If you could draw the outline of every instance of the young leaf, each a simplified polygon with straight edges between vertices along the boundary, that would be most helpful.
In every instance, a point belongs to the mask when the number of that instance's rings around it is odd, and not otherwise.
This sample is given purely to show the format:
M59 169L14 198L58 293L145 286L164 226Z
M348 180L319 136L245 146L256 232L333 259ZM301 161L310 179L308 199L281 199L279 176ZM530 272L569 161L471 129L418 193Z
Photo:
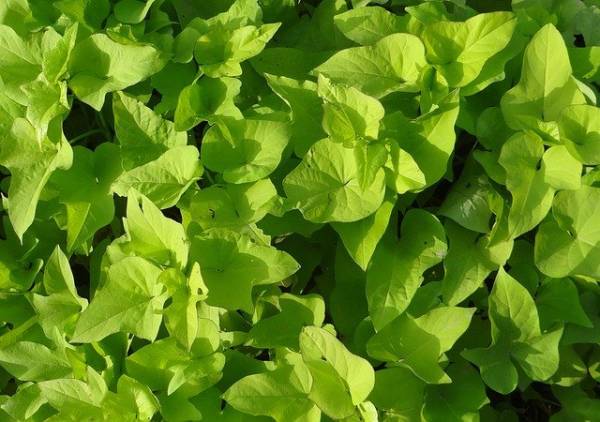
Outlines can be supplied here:
M442 21L426 26L422 34L422 38L426 48L428 61L438 69L451 87L463 87L475 80L488 60L507 46L515 29L517 22L516 16L509 12L494 12L479 14L463 22Z
M389 362L401 362L402 366L409 368L413 373L427 383L431 384L450 383L451 380L438 364L441 351L440 340L434 335L421 328L410 316L403 314L392 321L370 339L367 345L367 350L370 356L376 359Z
M279 282L294 274L298 269L298 264L291 256L268 245L261 244L248 235L225 229L213 229L193 238L190 247L190 261L199 263L203 278L209 290L207 301L211 306L218 306L233 310L241 309L251 313L253 307L252 290L254 286L272 284Z
M199 159L199 152L195 146L189 145L170 149L156 159L140 166L124 172L112 183L112 190L120 196L128 196L128 192L133 189L139 192L151 200L160 208L168 208L175 205L183 194L194 182L200 178L203 172L203 168Z
M262 179L253 183L237 184L213 185L207 188L197 191L191 196L188 209L190 224L197 224L203 229L219 227L237 227L252 224L261 220L275 206L275 202L278 197L276 189L272 182L268 179Z
M379 101L364 94L355 88L334 84L324 76L320 75L318 85L318 94L324 101L323 128L332 140L343 142L347 145L353 145L358 139L367 138L377 139L379 131L379 124L384 115L384 109Z
M481 348L464 351L462 356L479 367L482 377L489 387L503 394L507 394L516 388L519 376L515 363L517 363L527 376L534 380L544 381L548 379L557 371L559 363L558 344L562 336L563 329L560 327L548 333L541 333L537 309L533 300L528 291L517 281L500 268L489 298L489 316L491 323L492 345L486 349Z
M33 223L39 198L43 189L53 172L57 169L67 169L72 165L73 153L71 147L62 134L56 142L46 138L38 143L34 128L25 119L17 118L14 122L10 134L4 139L0 148L0 163L11 171L11 180L8 192L9 201L8 208L8 214L13 227L18 237L22 239L25 232Z
M0 351L0 364L8 373L24 381L40 381L51 380L55 378L60 378L71 374L72 370L70 362L65 357L50 349L42 344L28 341L21 341L9 346L3 347Z
M161 265L177 266L183 269L187 262L189 248L183 227L175 221L164 216L161 212L149 199L130 191L127 204L127 218L123 221L128 238L123 248L127 251L131 251Z
M551 277L558 278L570 275L582 275L592 277L600 277L600 249L598 245L600 239L593 227L600 218L600 210L598 206L600 199L600 189L583 185L579 190L558 192L552 205L552 218L541 224L536 236L535 247L535 261L538 268L545 274Z
M321 328L313 327L305 327L300 334L300 349L304 360L313 376L313 388L323 380L318 377L319 365L328 364L343 383L345 392L349 393L352 404L356 405L366 400L374 385L374 372L368 361L349 352L340 341L335 338L332 334ZM316 403L327 413L323 407L327 399L322 390ZM327 372L332 373L325 369L320 369ZM315 398L311 390L311 397ZM318 365L312 366L317 361Z
M87 300L81 298L77 292L73 275L67 258L58 245L49 258L44 271L43 284L46 295L34 293L32 297L32 302L33 306L40 317L40 324L47 336L50 336L55 327L71 333L72 329L66 327L67 324L72 324L82 309L87 306Z
M600 127L598 123L600 115L600 110L596 107L588 105L572 105L564 109L558 121L558 126L560 134L560 139L565 145L569 152L583 164L594 165L600 164L600 145L599 141L600 131Z
M230 405L239 410L252 415L263 415L272 417L276 422L294 422L304 421L315 422L320 420L320 412L314 410L315 406L312 401L307 398L312 386L313 379L306 367L302 365L289 366L283 366L272 371L248 376L241 379L226 391L224 398Z
M269 75L265 75L268 83L271 89L288 104L291 110L293 119L291 123L292 127L292 133L290 142L294 147L295 154L301 157L304 156L311 146L317 141L325 137L325 133L322 127L322 120L323 110L321 105L321 101L317 93L317 84L310 81L299 81L285 77L280 77Z
M69 71L72 76L69 81L69 86L80 100L97 110L102 108L107 93L121 90L138 83L158 72L166 63L166 57L157 49L150 45L132 42L128 44L123 44L113 40L105 34L97 33L76 44L69 65Z
M495 265L482 253L481 247L477 241L479 236L478 233L467 230L448 220L445 224L445 231L448 238L448 253L444 260L444 277L442 281L442 295L445 303L452 305L456 305L462 302L477 290L481 286L488 275L495 269Z
M415 184L414 188L422 189L439 181L445 174L449 159L452 153L456 139L454 127L459 112L458 91L453 91L441 101L438 108L411 121L398 113L390 114L384 119L385 129L382 135L396 141L399 147L410 155L424 176L424 183ZM398 166L393 169L400 175L406 174L406 167Z
M348 148L329 139L325 139L312 146L300 165L287 175L283 183L288 200L301 211L306 220L318 223L334 222L350 222L357 221L374 213L381 204L385 195L383 169L377 171L372 181L367 186L361 187L359 180L359 164L353 149Z
M192 267L189 277L184 277L178 270L170 271L168 270L161 274L159 281L166 285L171 297L171 304L166 309L164 313L166 318L165 322L170 334L178 340L181 345L189 351L197 337L198 333L198 319L197 302L206 299L208 292L207 288L203 281L199 265L196 262Z
M223 123L210 127L203 140L201 151L204 165L209 169L223 174L223 178L226 182L238 184L254 182L270 175L277 167L282 159L282 155L290 139L290 126L286 123L276 121L247 119L241 120L226 119Z
M572 104L584 104L585 100L572 76L572 70L564 41L557 29L551 24L546 24L534 35L525 51L520 82L514 87L505 93L501 101L501 106L504 117L509 127L516 130L536 130L543 133L546 129L547 123L557 120L564 108Z
M281 26L278 24L267 24L257 27L250 25L232 30L224 30L220 26L200 36L195 43L194 56L202 71L211 78L217 78L225 76L238 76L242 74L240 63L259 54Z
M555 190L544 181L544 172L537 170L538 163L542 160L542 156L546 157L549 152L545 154L542 139L533 133L519 132L510 138L503 146L500 154L499 161L506 171L506 187L511 192L512 200L508 218L508 234L511 238L515 238L532 229L542 221L550 209Z
M423 409L423 419L426 421L434 421L442 419L447 420L461 421L473 417L477 418L479 415L479 409L490 401L486 395L485 387L478 375L471 365L457 363L450 366L447 371L453 382L449 384L437 385L428 387L426 391Z
M413 35L407 34L394 34L383 38L371 46L355 47L339 51L313 71L316 74L322 74L337 82L341 82L354 87L373 97L380 98L394 91L414 92L418 90L419 76L420 71L426 64L424 47L420 39Z
M124 168L129 170L154 160L171 148L184 146L188 143L186 133L176 131L173 123L163 119L142 103L119 91L113 97L113 111L116 136L121 147L121 156Z
M436 217L422 210L413 209L406 214L402 221L400 240L386 238L378 245L367 273L366 293L370 314L376 329L382 328L406 310L423 280L423 272L441 261L444 257L447 249L444 229Z
M356 7L343 13L339 14L334 17L334 22L337 28L349 39L364 46L373 44L385 37L393 34L407 32L407 20L405 16L399 16L392 13L381 7L373 6L375 7Z
M158 278L161 272L159 268L142 258L136 257L127 257L109 267L106 283L95 295L86 309L82 314L75 328L72 341L87 343L101 340L111 334L121 331L127 332L151 341L156 338L162 319L160 312L166 298L162 293L164 288L158 282Z
M118 150L114 145L106 143L101 145L93 152L83 147L78 146L73 149L74 156L72 167L68 170L55 172L49 182L58 192L58 200L65 206L67 223L67 251L71 252L81 247L89 251L88 245L97 231L108 224L113 220L115 211L111 185L122 171L119 161L113 159L118 156Z
M332 223L332 227L336 230L346 249L354 261L360 266L363 271L366 271L369 263L374 253L388 226L394 207L394 198L388 194L378 210L373 214L359 221L348 223Z

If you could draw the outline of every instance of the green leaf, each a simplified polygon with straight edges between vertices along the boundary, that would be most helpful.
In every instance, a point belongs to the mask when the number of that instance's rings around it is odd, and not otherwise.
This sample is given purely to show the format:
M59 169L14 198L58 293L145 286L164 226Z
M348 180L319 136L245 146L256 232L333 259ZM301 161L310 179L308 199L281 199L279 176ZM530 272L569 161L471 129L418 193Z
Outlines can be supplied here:
M381 7L373 7L355 8L334 16L334 22L337 28L349 39L363 46L373 44L386 36L398 33L407 32L407 19L403 16L399 16L392 13Z
M593 327L592 323L582 307L577 289L574 282L567 278L562 279L549 279L541 285L537 293L536 302L542 326L548 327L557 322L567 322L580 325L584 327Z
M541 224L536 236L535 247L535 261L538 268L545 274L554 278L564 277L570 275L582 275L595 278L600 276L600 253L598 233L593 228L597 221L600 221L600 210L598 206L600 199L600 189L583 185L579 190L558 192L552 205L552 218Z
M499 344L493 345L486 349L479 349L465 350L461 355L470 362L479 367L481 376L486 385L501 394L508 394L515 390L517 386L519 377L517 369L510 358L510 351L506 345Z
M242 118L241 112L234 103L234 98L239 94L241 85L239 80L232 78L220 78L216 79L204 77L183 89L180 93L174 117L175 129L179 131L189 130L203 121L215 121L224 117L230 117L238 119Z
M317 84L311 81L299 81L284 77L280 77L269 75L265 75L270 88L289 105L293 118L291 123L292 127L292 133L290 142L294 147L295 154L299 156L304 156L311 146L316 142L326 136L322 126L323 110L321 104L321 100L317 93Z
M574 105L565 108L561 114L558 123L561 141L572 155L583 164L592 165L600 164L600 125L597 123L600 116L600 111L597 107L586 105Z
M185 390L201 388L208 388L216 383L220 379L225 359L223 354L216 351L220 347L218 329L213 322L201 317L198 321L198 330L201 334L189 352L180 346L176 339L172 337L164 338L144 346L127 356L125 363L126 370L129 375L153 390L164 390L172 395L182 391L185 396Z
M76 409L99 417L101 414L100 402L101 404L103 397L99 395L97 397L88 384L80 380L74 379L55 379L53 380L45 381L38 384L43 396L53 408L59 409L66 414L71 413Z
M176 266L183 269L187 262L189 247L186 240L186 236L182 226L175 221L164 216L161 212L149 199L131 192L127 204L127 217L124 221L125 230L127 234L126 243L121 246L126 252L130 251L162 266Z
M489 179L481 167L476 164L474 160L468 160L459 178L453 185L440 208L439 213L453 220L466 229L481 233L487 233L492 215L489 203L489 198L491 195L491 187Z
M120 0L114 7L114 13L116 18L120 21L127 24L137 24L143 21L147 13L155 2L155 0L147 0L143 1L137 0Z
M596 413L600 410L600 403L597 399L592 397L582 388L578 386L571 388L567 388L556 386L551 389L561 403L562 408L559 412L552 416L552 422L564 422L575 419L588 419L593 418Z
M66 83L62 82L51 84L44 80L37 79L20 87L21 91L27 96L27 100L24 104L27 106L25 116L35 129L36 137L39 143L47 136L50 129L50 125L57 122L59 118L66 114L69 109L69 104L67 98L67 88ZM56 133L57 129L55 123L53 129L54 134L49 136L56 138Z
M511 192L512 198L508 219L508 236L515 238L531 230L541 222L550 210L554 193L554 189L546 183L544 171L537 171L538 163L542 160L542 156L546 157L552 154L551 150L545 153L542 139L533 133L519 132L511 137L503 146L499 158L499 162L506 171L506 187Z
M76 44L69 65L69 72L72 76L69 81L69 86L79 99L97 110L102 108L106 93L120 90L136 84L151 76L161 70L166 63L166 58L159 50L148 44L134 43L124 44L114 41L106 35L97 33Z
M486 395L485 387L476 371L469 365L458 363L450 366L447 371L452 379L452 384L429 386L426 391L423 412L423 420L428 421L446 420L461 421L479 418L479 409L490 401Z
M103 22L108 16L110 12L110 4L109 0L100 0L96 1L88 0L59 0L54 3L55 7L75 22L78 22L84 26L88 31L92 32L101 28Z
M542 170L544 177L544 182L557 190L575 190L580 188L581 184L582 165L570 154L565 146L559 145L549 148L544 154L542 164Z
M200 36L195 43L194 56L202 71L208 76L214 78L226 76L238 76L242 74L240 63L259 54L279 29L280 23L262 25L258 27L250 25L231 30L225 30L219 27Z
M83 147L76 146L73 150L73 166L67 171L56 171L50 179L50 183L58 192L58 200L65 206L67 223L67 251L72 252L80 247L88 245L97 231L108 224L113 220L115 211L111 187L112 183L122 171L118 161L114 161L115 153L119 156L113 144L102 144L93 152Z
M395 204L395 198L388 194L379 208L375 213L359 221L348 223L332 223L332 226L339 236L346 249L356 264L360 266L363 271L366 271L369 263L374 253L388 226Z
M161 275L160 281L167 286L171 297L171 304L165 309L166 325L170 334L178 340L181 345L189 351L198 335L198 319L197 302L206 299L208 290L203 280L199 265L195 263L192 268L188 277L184 277L180 272L168 270ZM166 276L171 283L167 284L165 278Z
M350 396L347 391L347 387L343 379L339 376L334 367L323 361L319 360L312 360L305 363L313 378L313 385L308 397L321 409L325 415L335 419L343 419L351 417L354 412L354 407Z
M281 312L267 318L262 319L255 324L249 332L249 344L257 348L264 348L287 347L295 349L299 348L298 338L303 327L311 325L318 326L322 326L325 316L325 303L319 295L309 294L297 296L285 293L279 296L278 303Z
M324 51L329 51L338 50L353 45L337 28L334 21L335 16L348 10L348 3L344 0L324 0L315 8L310 21L305 26L302 37L296 41L303 49L316 49Z
M99 289L86 309L82 314L76 326L72 341L87 343L101 340L111 334L121 331L131 333L141 338L152 340L156 339L162 318L160 312L166 297L162 295L163 287L157 281L161 272L159 268L142 258L136 257L127 257L111 266L108 271L106 284Z
M383 201L385 192L383 169L378 170L373 179L367 186L362 187L359 178L359 163L354 149L347 148L326 138L312 146L300 165L288 174L283 183L285 192L290 203L299 209L307 220L318 223L333 222L350 222L357 221L368 216L376 211Z
M152 87L158 91L161 95L161 100L154 108L154 112L162 114L167 113L171 113L176 109L180 95L185 88L194 82L197 70L195 64L189 63L182 64L180 63L169 62L162 70L152 76L150 80ZM182 130L178 126L177 130Z
M370 398L378 409L386 410L390 416L395 415L406 420L419 420L421 417L421 410L423 406L425 388L426 386L425 382L413 374L411 370L402 366L393 366L378 370L375 374L375 386Z
M524 341L540 335L540 330L537 310L533 299L527 290L516 280L509 275L501 268L498 272L493 289L489 297L489 314L492 330L492 338L494 342L509 341Z
M407 34L394 34L383 38L371 46L349 48L338 52L314 70L314 74L323 74L334 81L344 83L357 88L366 94L378 98L382 97L394 91L415 92L419 89L419 74L426 63L424 46L417 36Z
M35 279L37 274L43 266L43 261L38 258L30 256L32 251L38 243L38 240L31 235L25 235L22 242L17 236L11 226L8 217L2 218L2 224L7 239L0 241L0 289L5 292L10 291L24 292L30 289Z
M67 71L70 58L75 45L79 28L77 22L67 28L64 33L51 49L47 51L43 58L42 64L44 74L49 82L54 83L58 81Z
M186 146L187 142L186 133L176 131L173 123L162 118L141 102L119 91L113 97L113 111L116 136L121 147L121 156L124 168L128 170L145 164L158 158L171 148Z
M328 52L303 50L298 48L282 47L273 46L265 49L258 55L250 59L250 63L254 69L268 79L275 77L280 77L296 79L302 79L306 78L310 71L329 57ZM275 2L288 1L290 0L270 0Z
M28 47L27 43L9 26L0 24L0 74L2 77L3 92L9 97L17 101L22 102L27 101L26 97L19 89L22 84L34 80L41 71L41 64L38 56L32 51Z
M465 358L479 367L483 379L489 387L503 394L508 394L516 388L519 378L515 363L519 364L520 369L532 380L544 381L550 378L559 368L558 344L562 336L563 330L562 325L548 333L541 333L537 308L532 298L526 288L500 268L489 298L489 316L491 323L492 345L486 349L482 348L467 350L462 353Z
M437 337L440 343L440 348L442 352L449 351L457 340L461 336L466 332L470 324L473 315L476 309L474 308L466 308L441 306L433 309L415 320L418 326L427 332Z
M425 175L412 155L400 147L398 142L394 139L390 139L387 147L389 151L388 158L384 169L386 173L386 185L397 193L402 194L412 191L418 191L425 187L427 183Z
M127 196L129 191L133 189L143 194L161 208L168 208L176 204L185 191L196 181L200 178L203 172L203 168L199 159L199 152L195 146L189 145L170 149L156 159L133 169L124 172L112 183L112 190L120 196Z
M262 244L250 236L225 229L211 229L192 239L190 254L190 261L199 263L203 278L209 290L207 303L213 306L218 306L233 310L241 309L251 313L253 306L251 293L254 286L278 283L295 273L298 269L298 263L289 255L266 244Z
M501 101L501 106L504 117L508 126L516 130L536 130L540 132L545 132L549 122L553 122L558 119L563 109L572 104L584 104L585 100L572 76L572 70L569 60L568 53L561 35L552 24L547 24L540 29L531 40L525 51L520 82L514 87L505 93Z
M559 355L558 346L563 333L562 326L558 329L531 339L525 343L516 343L512 352L512 356L518 361L520 366L528 377L534 380L544 381L549 379L555 374L559 367Z
M72 324L82 309L87 306L87 300L81 298L76 290L74 278L67 258L58 245L49 258L44 271L43 284L46 295L34 293L32 297L32 304L40 318L39 324L41 325L46 335L50 336L55 327L67 331L65 325Z
M277 167L282 159L282 155L289 141L290 135L290 128L288 124L276 121L247 119L241 120L228 120L211 127L206 133L202 143L202 156L204 165L209 169L223 174L223 179L229 183L247 183L256 181L270 175Z
M427 60L438 69L451 87L463 87L475 80L488 60L507 46L515 29L517 21L515 15L509 12L493 12L479 14L463 22L439 22L426 26L422 36L427 52Z
M358 139L369 138L377 139L379 131L379 124L385 113L384 109L380 102L374 98L366 95L355 88L334 84L324 76L320 75L318 85L318 94L324 101L323 128L332 140L343 142L347 145L353 145Z
M411 121L400 113L389 114L384 120L385 128L383 135L396 141L401 149L407 152L417 164L425 179L424 185L416 184L414 188L422 189L435 183L444 176L450 156L453 151L456 138L454 126L459 112L458 91L454 91L441 101L438 108ZM399 166L393 170L401 174L405 171L405 167Z
M25 119L17 118L14 122L10 134L4 139L0 148L0 164L8 168L11 173L11 180L8 195L9 199L8 214L17 236L22 239L25 232L33 223L39 198L43 189L53 172L57 169L67 169L71 166L73 154L70 146L63 136L59 137L58 141L54 142L47 138L38 143L34 129Z
M150 420L159 410L159 405L158 401L150 389L146 386L140 383L134 379L126 375L120 375L117 385L117 393L121 396L130 404L135 403L136 411L139 418L143 420Z
M269 416L279 422L310 421L316 421L320 419L320 412L314 410L315 405L307 398L313 382L312 376L304 365L290 365L278 368L272 371L259 374L250 375L241 379L228 389L224 395L225 400L236 409L251 415L262 415Z
M456 305L462 302L475 292L479 288L490 273L495 269L495 265L487 259L478 242L479 234L465 229L454 223L449 221L444 225L449 244L448 253L444 260L444 277L442 281L442 295L445 303L452 305Z
M395 319L371 338L367 344L367 351L370 356L381 361L397 362L402 366L409 368L414 374L429 384L450 383L451 380L438 364L441 351L440 340L434 335L421 328L414 319L404 313Z
M328 372L322 365L329 365L343 382L344 389L350 396L352 404L357 405L367 399L374 385L374 372L368 361L349 352L342 343L326 330L315 327L305 327L300 334L300 349L304 360L313 376L313 388L322 381L317 375L323 371ZM329 398L322 389L317 400L311 391L311 397L325 413L329 414L324 406ZM337 416L329 415L333 417L345 417ZM329 372L329 376L333 375Z
M366 295L369 306L369 313L376 329L382 328L406 310L423 280L423 273L429 268L440 262L446 254L447 247L444 230L438 219L427 211L412 209L406 213L402 221L400 240L386 238L378 245L367 273Z
M71 363L65 357L50 349L42 344L28 341L19 341L0 350L0 365L8 372L12 375L24 381L41 381L64 377L72 373Z
M278 197L276 189L272 182L268 179L262 179L253 183L239 184L212 185L204 189L194 192L190 199L188 210L189 214L190 224L197 224L203 229L218 227L237 227L255 223L261 220L273 208Z

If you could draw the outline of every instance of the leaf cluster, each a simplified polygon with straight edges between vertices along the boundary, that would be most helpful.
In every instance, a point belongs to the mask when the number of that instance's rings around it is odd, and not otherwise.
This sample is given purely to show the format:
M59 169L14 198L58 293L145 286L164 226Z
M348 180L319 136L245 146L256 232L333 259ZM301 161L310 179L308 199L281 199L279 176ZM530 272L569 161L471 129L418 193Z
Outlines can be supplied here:
M321 0L1 0L0 17L0 421L193 421L236 422L517 421L594 421L600 419L600 169L600 31L600 3L595 0Z

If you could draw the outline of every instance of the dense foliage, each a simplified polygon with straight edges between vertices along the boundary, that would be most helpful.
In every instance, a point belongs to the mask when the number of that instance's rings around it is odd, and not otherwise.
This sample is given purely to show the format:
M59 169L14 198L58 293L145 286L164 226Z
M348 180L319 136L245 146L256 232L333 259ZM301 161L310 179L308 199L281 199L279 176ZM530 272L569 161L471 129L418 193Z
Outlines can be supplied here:
M0 421L269 421L286 422L347 421L600 421L600 169L600 108L596 107L600 76L600 3L596 0L347 0L0 0L0 166L3 222L0 235Z

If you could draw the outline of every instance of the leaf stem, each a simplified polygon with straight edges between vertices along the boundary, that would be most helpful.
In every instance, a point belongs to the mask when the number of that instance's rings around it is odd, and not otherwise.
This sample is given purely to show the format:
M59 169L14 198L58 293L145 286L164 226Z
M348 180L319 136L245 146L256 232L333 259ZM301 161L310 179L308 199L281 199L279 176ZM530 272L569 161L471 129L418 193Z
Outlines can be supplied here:
M212 185L216 184L215 183L214 180L208 171L205 170L204 175L208 180L211 184Z
M77 136L69 141L70 144L73 145L79 141L88 137L94 134L101 133L105 134L105 131L102 129L92 129L92 130L85 132L84 133Z

